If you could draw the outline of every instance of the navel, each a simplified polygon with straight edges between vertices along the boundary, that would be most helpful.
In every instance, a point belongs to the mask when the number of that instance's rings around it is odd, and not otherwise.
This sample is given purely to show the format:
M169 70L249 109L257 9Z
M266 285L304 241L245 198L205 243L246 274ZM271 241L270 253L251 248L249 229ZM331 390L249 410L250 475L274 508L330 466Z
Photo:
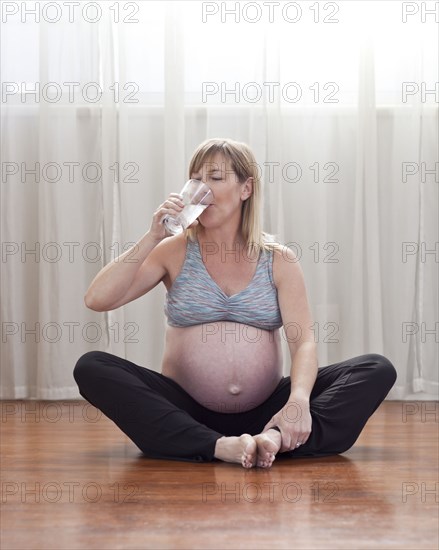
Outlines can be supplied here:
M230 384L232 385L229 385L229 392L234 395L236 395L240 393L241 392L241 388L238 386L234 384Z

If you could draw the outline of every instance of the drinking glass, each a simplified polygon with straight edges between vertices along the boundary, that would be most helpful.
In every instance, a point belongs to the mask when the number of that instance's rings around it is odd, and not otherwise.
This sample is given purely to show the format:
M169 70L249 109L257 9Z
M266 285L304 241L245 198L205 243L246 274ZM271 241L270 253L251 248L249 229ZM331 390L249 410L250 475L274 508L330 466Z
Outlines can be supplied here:
M213 195L209 187L201 181L193 179L189 179L184 186L181 192L182 198L185 205L183 209L175 218L169 215L165 216L162 221L165 225L168 232L172 235L179 234L195 221L200 215L213 201Z

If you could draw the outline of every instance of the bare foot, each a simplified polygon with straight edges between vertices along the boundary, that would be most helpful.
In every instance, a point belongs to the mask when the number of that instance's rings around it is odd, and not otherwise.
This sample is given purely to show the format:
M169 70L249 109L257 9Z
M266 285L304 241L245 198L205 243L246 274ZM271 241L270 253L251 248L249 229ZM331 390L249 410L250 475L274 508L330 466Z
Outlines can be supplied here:
M281 446L281 434L278 430L270 429L265 432L255 435L254 438L257 444L257 466L267 468L271 467L275 459L275 455L279 450Z
M255 465L257 456L257 445L255 440L250 434L243 434L240 436L232 436L228 437L224 436L218 439L216 443L214 456L220 460L235 463L240 463L245 468L250 468Z

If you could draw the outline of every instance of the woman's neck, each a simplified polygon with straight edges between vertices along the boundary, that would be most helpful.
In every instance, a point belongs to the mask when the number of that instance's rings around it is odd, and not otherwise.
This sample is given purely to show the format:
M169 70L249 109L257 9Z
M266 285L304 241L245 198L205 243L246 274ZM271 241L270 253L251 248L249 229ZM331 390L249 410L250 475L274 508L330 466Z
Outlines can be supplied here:
M223 228L207 229L203 227L200 227L197 235L199 243L208 243L214 246L216 245L220 248L231 249L229 250L235 249L237 245L244 246L245 242L239 227L235 230L228 228Z

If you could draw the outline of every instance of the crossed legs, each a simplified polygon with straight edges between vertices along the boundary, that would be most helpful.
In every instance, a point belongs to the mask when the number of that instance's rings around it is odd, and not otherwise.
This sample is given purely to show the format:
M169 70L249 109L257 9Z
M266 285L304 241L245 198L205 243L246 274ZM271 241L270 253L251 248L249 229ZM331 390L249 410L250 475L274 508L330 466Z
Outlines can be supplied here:
M218 413L207 409L198 403L173 380L161 374L106 352L92 351L81 356L75 366L74 376L82 396L106 415L149 457L196 462L218 460L241 463L245 467L259 466L270 467L280 447L280 433L272 429L262 433L265 425L288 401L291 385L289 377L284 377L270 397L258 407L242 413ZM310 410L312 418L312 431L306 443L298 449L279 454L294 457L327 456L344 452L354 444L366 422L386 396L396 379L396 371L388 359L378 354L366 354L320 368L310 399Z

